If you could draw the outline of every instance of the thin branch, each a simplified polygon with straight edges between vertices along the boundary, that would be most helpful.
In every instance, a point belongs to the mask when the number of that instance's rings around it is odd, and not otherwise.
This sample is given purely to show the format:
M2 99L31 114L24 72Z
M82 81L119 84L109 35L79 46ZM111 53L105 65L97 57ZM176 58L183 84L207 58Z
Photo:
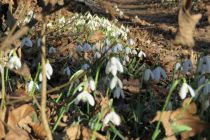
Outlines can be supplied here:
M46 47L46 38L45 33L46 27L46 23L43 23L42 36L42 41L41 52L41 56L42 72L42 88L41 92L42 90L41 97L41 114L42 122L46 131L47 135L47 139L49 140L53 140L51 131L49 127L46 113L46 105L47 95L46 91L47 87L46 70L45 64L46 50L45 45Z

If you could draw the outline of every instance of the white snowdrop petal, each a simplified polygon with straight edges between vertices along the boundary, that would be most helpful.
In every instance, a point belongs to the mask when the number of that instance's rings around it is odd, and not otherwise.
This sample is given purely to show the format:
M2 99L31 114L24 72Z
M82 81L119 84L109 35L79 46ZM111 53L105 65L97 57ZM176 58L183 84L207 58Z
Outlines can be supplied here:
M157 83L158 82L160 81L161 73L160 74L161 70L158 66L157 69L156 67L153 71L154 79Z
M42 79L42 73L40 73L39 76L39 80L41 83Z
M112 123L118 126L119 125L120 125L121 120L119 116L119 115L114 112L112 112L112 114L110 115L112 115L111 119Z
M167 78L167 76L165 70L162 68L160 68L160 72L162 77L165 79Z
M192 97L195 97L195 92L190 85L187 85L189 91Z
M110 86L110 88L111 90L115 88L117 84L118 80L118 77L116 76L114 76L111 81Z
M56 48L52 47L50 47L48 51L49 55L50 54L56 53Z
M96 87L95 86L95 82L91 76L89 79L89 85L91 90L94 91Z
M118 86L122 89L123 88L123 84L121 80L118 78L117 80Z
M111 69L110 69L113 76L116 76L117 74L117 67L115 66L111 66Z
M103 125L106 126L107 126L111 118L111 115L112 114L108 113L103 120Z
M33 45L32 41L27 37L26 37L22 39L21 43L21 47L25 46L30 47L34 46Z
M154 76L151 70L150 69L146 69L144 72L144 78L143 76L144 81L148 81L150 78L154 79Z
M88 102L91 106L94 106L95 105L95 101L92 95L88 93L86 93L86 97Z
M181 68L181 64L180 63L176 63L175 68L176 71L180 69Z
M181 99L185 99L188 91L188 87L187 83L183 83L179 92L179 97L180 95Z
M131 53L131 51L130 47L126 47L125 50L125 52L127 55Z

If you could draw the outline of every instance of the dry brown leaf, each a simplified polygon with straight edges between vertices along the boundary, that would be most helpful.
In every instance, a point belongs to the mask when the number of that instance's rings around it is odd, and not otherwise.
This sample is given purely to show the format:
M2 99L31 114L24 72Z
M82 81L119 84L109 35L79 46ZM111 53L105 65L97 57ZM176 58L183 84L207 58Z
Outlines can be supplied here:
M29 137L27 132L22 129L21 129L17 127L15 130L11 129L4 138L6 140L30 140L30 137Z
M3 139L5 136L4 123L3 125L2 121L0 121L0 139Z
M101 31L95 31L91 37L90 40L91 43L94 43L99 41L104 40L105 36L103 32Z
M140 83L139 79L130 78L127 80L128 79L123 79L123 90L125 90L132 94L138 94L140 91L139 86L140 88Z
M201 14L191 15L190 12L191 5L192 1L190 0L183 0L182 2L182 6L179 11L178 20L179 27L174 41L173 42L174 45L179 45L189 47L194 47L195 44L193 36L193 33L195 29L197 23L198 23L202 16Z
M180 133L182 140L187 139L190 137L192 137L199 133L201 133L204 129L208 127L208 124L200 120L200 119L196 114L197 110L196 106L194 102L190 102L190 99L186 99L183 103L182 107L174 111L165 111L163 112L161 121L164 127L166 136L169 137L170 135L170 138L166 138L170 140L176 139L176 138L172 129L171 124L174 123L178 124L179 125L186 125L190 127L193 130ZM154 122L159 120L162 112L158 111L155 117L151 122Z
M33 123L35 124L30 124L31 127L36 136L40 139L45 139L46 135L47 135L45 130L42 124L40 123Z
M66 129L66 134L70 140L80 139L85 140L89 140L91 138L92 134L93 133L91 129L85 127L80 125L76 125L72 126ZM107 140L106 137L105 137L102 135L96 132L95 133L96 139L105 140Z

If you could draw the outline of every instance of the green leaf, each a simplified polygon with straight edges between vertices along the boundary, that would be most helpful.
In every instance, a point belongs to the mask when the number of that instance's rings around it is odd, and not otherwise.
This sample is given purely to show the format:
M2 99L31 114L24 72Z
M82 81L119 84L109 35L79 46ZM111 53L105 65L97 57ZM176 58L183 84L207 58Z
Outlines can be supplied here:
M191 131L192 129L192 128L186 125L180 125L175 122L174 121L171 125L172 130L175 134L179 134L186 131Z

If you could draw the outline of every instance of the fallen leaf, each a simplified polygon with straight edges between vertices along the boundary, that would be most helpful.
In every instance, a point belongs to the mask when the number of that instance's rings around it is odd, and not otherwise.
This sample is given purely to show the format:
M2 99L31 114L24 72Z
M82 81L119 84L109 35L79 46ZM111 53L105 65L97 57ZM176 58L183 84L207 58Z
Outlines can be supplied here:
M165 135L171 138L166 138L170 140L176 139L175 134L173 131L173 124L177 124L175 125L184 128L190 127L191 129L192 130L187 129L185 129L189 131L185 131L180 133L181 137L182 140L189 139L187 138L192 137L199 133L201 133L204 129L208 127L208 124L200 120L200 118L196 115L197 111L197 108L195 103L193 102L188 98L183 103L182 107L177 109L174 111L166 111L162 112L162 117L161 121L164 127L165 131ZM156 115L152 121L150 122L154 122L159 120L160 119L161 113L159 110Z
M79 125L73 125L66 129L66 134L70 140L80 139L85 140L89 140L91 137L93 133L92 130L86 127ZM106 137L105 137L102 135L96 132L94 134L97 140L98 139L103 140L107 140Z
M190 12L191 5L192 1L190 0L183 0L182 3L182 5L179 11L178 20L178 25L179 25L177 33L174 41L173 42L174 45L179 45L187 47L194 47L195 44L193 36L193 33L195 29L197 23L198 23L202 16L201 14L191 15Z
M36 123L29 124L33 131L36 136L40 139L45 139L47 135L47 134L42 124L38 122Z
M103 32L101 31L96 31L91 35L90 40L90 42L93 43L103 40L104 40L105 36Z
M29 68L27 64L25 63L23 63L20 69L17 70L13 69L12 71L21 76L23 76L23 78L27 81L31 79L31 73Z
M140 91L139 86L140 88L140 83L139 79L130 78L128 79L123 79L122 83L123 81L123 90L127 91L132 94L138 94Z

